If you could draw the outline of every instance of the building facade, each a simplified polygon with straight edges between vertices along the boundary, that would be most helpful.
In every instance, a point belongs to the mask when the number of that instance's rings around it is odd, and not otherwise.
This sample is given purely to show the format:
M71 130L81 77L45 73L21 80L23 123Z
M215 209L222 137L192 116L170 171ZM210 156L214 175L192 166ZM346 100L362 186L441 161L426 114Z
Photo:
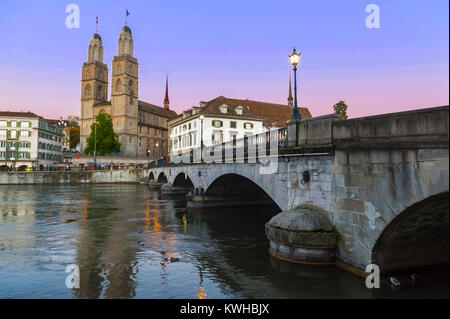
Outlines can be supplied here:
M208 102L200 102L199 105L181 113L169 122L170 148L172 153L177 153L189 150L201 146L202 140L204 146L208 146L230 141L265 132L272 129L286 126L292 115L292 107L288 105L277 104L244 99L234 99L221 96ZM311 114L307 108L301 106L300 111L303 119L311 118Z
M62 162L63 132L61 128L47 120L31 112L0 112L0 167L5 170L5 166L17 169L24 169L33 167L38 168L42 168Z
M167 81L166 90L167 103L164 99L164 108L138 100L139 66L137 58L133 56L134 43L131 30L128 26L124 26L119 34L117 55L113 57L112 66L110 101L108 98L108 66L103 63L103 48L101 36L96 33L91 37L88 50L88 60L82 65L81 103L80 144L82 153L86 147L87 139L91 132L91 127L98 113L105 112L112 117L114 132L118 135L118 139L122 146L120 153L113 155L136 156L147 156L147 149L152 158L156 158L160 154L167 154L168 150L167 134L168 128L167 121L177 114L169 108Z

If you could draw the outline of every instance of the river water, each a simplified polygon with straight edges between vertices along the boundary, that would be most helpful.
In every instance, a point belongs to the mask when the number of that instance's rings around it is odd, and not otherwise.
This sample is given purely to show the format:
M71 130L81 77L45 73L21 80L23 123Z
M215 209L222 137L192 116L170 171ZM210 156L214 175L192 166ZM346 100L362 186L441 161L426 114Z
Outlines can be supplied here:
M321 267L287 263L275 259L268 254L268 242L264 234L264 225L275 213L273 208L228 208L187 211L183 199L161 199L158 193L144 185L114 184L115 185L68 186L30 185L0 186L0 298L264 298L305 298L448 297L448 273L440 274L439 278L432 278L414 286L407 286L394 290L389 287L371 290L367 289L363 279L332 266ZM77 265L80 273L80 285L78 289L66 287L67 265Z

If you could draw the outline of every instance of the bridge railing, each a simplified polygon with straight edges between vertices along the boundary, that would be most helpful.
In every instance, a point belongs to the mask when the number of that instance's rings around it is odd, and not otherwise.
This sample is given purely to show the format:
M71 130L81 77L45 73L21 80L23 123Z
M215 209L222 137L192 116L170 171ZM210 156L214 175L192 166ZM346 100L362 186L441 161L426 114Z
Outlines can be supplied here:
M250 158L256 158L264 156L267 156L275 151L286 148L288 140L287 127L281 128L258 134L247 136L243 138L208 146L199 147L188 150L189 154L183 153L172 154L171 160L172 164L177 156L182 158L185 164L187 159L191 163L199 163L200 161L204 162L206 157L215 161L236 161L240 160L244 161ZM177 163L178 159L174 162Z

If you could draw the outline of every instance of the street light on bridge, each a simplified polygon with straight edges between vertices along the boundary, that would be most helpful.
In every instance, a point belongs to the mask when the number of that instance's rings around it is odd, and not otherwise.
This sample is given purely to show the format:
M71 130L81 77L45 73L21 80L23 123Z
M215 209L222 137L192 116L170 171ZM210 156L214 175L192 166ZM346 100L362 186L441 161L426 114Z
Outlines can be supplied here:
M200 156L200 162L202 162L202 158L203 144L203 124L204 116L202 113L199 117L201 121L201 139L200 143L201 141L200 153L201 151Z
M297 80L296 76L297 66L300 63L301 53L298 53L294 47L293 51L289 57L290 62L293 67L294 73L294 104L293 113L291 119L292 120L301 120L301 116L298 108L297 95Z

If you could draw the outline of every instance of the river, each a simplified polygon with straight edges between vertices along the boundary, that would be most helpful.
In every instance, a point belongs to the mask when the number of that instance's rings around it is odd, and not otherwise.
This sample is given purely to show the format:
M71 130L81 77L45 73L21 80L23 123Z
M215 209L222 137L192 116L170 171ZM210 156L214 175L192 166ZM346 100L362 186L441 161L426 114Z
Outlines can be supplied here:
M151 191L146 185L126 184L55 186L43 185L24 185L0 186L0 298L357 298L448 297L448 272L439 273L439 278L433 277L414 286L406 286L395 290L388 287L368 290L363 279L333 266L312 266L286 263L275 259L268 254L268 242L264 234L264 225L275 213L273 208L229 208L188 211L182 198L162 200L157 191ZM78 289L66 287L67 265L79 266L80 280Z

